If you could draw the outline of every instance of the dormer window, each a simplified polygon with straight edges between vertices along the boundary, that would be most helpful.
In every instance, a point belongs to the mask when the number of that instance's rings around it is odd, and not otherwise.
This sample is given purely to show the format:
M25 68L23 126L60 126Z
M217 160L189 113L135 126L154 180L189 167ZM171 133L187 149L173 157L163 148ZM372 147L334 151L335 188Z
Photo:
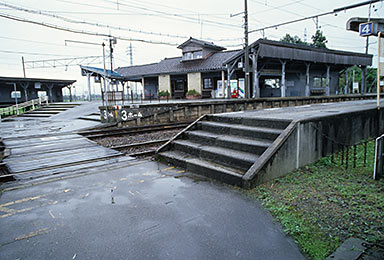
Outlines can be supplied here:
M199 51L187 52L183 53L183 60L190 60L201 59L202 57L202 52L200 49Z

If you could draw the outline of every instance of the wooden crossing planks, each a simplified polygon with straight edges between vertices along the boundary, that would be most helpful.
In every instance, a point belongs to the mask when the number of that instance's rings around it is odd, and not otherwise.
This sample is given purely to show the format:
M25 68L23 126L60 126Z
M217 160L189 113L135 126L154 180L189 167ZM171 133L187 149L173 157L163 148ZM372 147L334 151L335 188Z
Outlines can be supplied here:
M62 134L64 135L42 136L35 136L19 138L5 138L4 142L11 155L3 160L7 165L10 172L18 179L28 179L68 172L80 169L85 169L104 166L115 163L121 163L135 159L131 157L124 157L125 159L117 159L123 157L123 153L101 146L94 142L78 134Z

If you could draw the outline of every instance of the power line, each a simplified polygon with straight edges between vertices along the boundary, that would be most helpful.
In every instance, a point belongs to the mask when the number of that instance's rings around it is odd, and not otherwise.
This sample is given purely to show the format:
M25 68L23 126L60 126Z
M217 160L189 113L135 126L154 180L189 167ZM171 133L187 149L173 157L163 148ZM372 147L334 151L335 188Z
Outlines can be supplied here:
M167 12L165 12L158 10L130 4L125 3L125 1L120 1L119 3L120 5L134 8L143 10L157 13L168 16L175 17L183 18L189 20L199 23L200 22L198 18L195 18L188 16L183 15L176 13L171 14ZM204 20L205 22L206 23L214 25L219 25L227 27L237 28L237 29L242 27L237 25L232 24L224 23L208 20ZM102 1L110 3L115 3L114 1L106 0L102 0Z
M292 2L279 6L274 6L268 5L272 7L270 8L265 10L257 11L259 12L254 12L249 15L252 15L262 13L263 13L274 10L278 9L280 10L281 8L296 4L304 1L306 0L297 0L293 2ZM253 2L264 5L269 6L265 3L262 3L259 1L250 0Z
M260 31L263 31L268 29L275 28L285 25L302 21L328 15L337 13L341 11L345 11L346 10L351 9L365 5L371 3L382 1L383 0L369 0L371 1L366 1L361 3L355 4L349 6L345 6L340 8L335 9L332 11L327 12L316 15L305 17L299 19L293 20L270 26L253 30L252 29L249 33ZM252 1L257 1L255 0L254 0Z
M269 5L274 9L279 10L287 13L295 15L295 16L304 17L304 16L295 12L290 11L286 9L282 9L282 7L285 7L283 6L276 7ZM325 23L323 24L334 27L340 29L344 30L344 28L334 25ZM262 4L262 2L255 0L251 0L256 3ZM298 3L302 2L300 1L296 1L295 4ZM285 6L287 6L286 4Z
M18 38L8 37L4 36L0 36L1 39L5 39L24 42L36 43L46 45L62 47L68 48L68 47L62 44L46 42L30 40ZM69 48L75 48L90 49L86 47L76 46L78 47L69 46Z
M100 23L91 22L82 20L82 21L79 20L53 14L47 13L46 11L29 9L5 3L0 3L0 5L2 5L13 9L16 10L25 12L35 14L46 16L58 19L60 19L66 22L78 24L83 24L93 26L101 27L111 29L127 31L131 32L144 34L149 35L153 35L165 37L180 38L189 38L189 36L181 35L177 35L165 33L161 33L149 31L144 31L144 30L128 28L124 27L116 26ZM241 39L239 38L235 38L237 39L230 38L232 39L210 39L208 40L213 40L217 42L222 41L235 41Z
M178 14L172 14L165 12L149 9L151 8L146 8L138 6L134 6L126 4L120 4L120 5L144 10L152 12L157 14L157 16L165 18L175 20L173 19L178 19L186 22L199 23L199 19L191 17ZM95 7L104 9L112 9L104 6L103 6L87 4L83 3L75 2L67 0L56 0L56 1L73 4L87 6ZM217 23L213 22L213 23L208 25L224 28L229 29L227 24L220 25L220 23L216 22ZM241 27L231 24L228 25L231 27L236 27L230 29L237 30ZM110 3L116 4L116 2L112 2Z
M15 51L4 50L0 50L0 52L4 53L15 54L26 54L31 55L48 56L52 56L65 57L69 57L74 55L55 54L39 53L31 52Z
M107 34L100 33L88 31L74 29L72 28L64 27L48 23L39 22L22 18L15 16L0 13L0 17L20 22L28 23L42 26L47 27L53 29L69 32L79 34L96 36L107 37L111 37L111 35ZM147 40L134 38L130 38L119 36L112 36L115 38L120 40L129 41L133 41L147 43L152 44L165 45L174 46L178 46L178 44L177 43L173 43Z

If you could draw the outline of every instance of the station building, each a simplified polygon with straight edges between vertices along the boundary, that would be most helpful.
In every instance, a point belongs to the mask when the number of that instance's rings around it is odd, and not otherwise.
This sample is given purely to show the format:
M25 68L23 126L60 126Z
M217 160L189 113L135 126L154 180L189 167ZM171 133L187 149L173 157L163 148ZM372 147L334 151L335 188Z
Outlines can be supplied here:
M313 47L313 46L293 44L263 39L260 39L249 45L250 55L250 92L252 97L278 97L324 95L338 94L339 75L355 64L362 69L362 81L360 85L361 91L364 92L366 67L372 65L372 55ZM205 98L225 98L229 96L235 98L244 97L244 50L228 50L213 43L191 38L177 47L183 52L180 57L166 58L157 63L134 66L121 67L116 70L129 81L140 82L144 88L145 97L156 98L160 91L168 91L172 98L184 98L188 90L194 89Z
M15 97L17 97L19 102L25 102L30 100L39 98L39 96L48 96L50 102L62 102L63 100L62 88L71 85L77 81L75 80L44 79L38 78L30 78L8 77L0 77L0 105L9 105L15 103Z

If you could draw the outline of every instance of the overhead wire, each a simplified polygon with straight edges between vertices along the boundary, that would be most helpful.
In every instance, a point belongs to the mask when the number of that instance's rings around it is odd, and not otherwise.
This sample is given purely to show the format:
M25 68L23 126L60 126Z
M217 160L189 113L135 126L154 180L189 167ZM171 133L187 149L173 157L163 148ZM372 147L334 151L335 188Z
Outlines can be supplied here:
M5 50L0 50L0 52L4 53L15 54L24 54L33 55L46 56L50 56L67 57L73 57L73 55L57 54L40 53L32 52L17 51Z
M152 10L148 8L143 8L139 6L137 6L132 8L137 8L145 10L156 13L158 17L160 17L175 20L173 19L178 19L182 21L196 23L200 23L200 20L196 18L191 17L177 14L172 14L165 12L160 11ZM55 0L55 1L73 4L78 5L88 6L100 8L105 9L112 9L107 7L92 4L88 4L66 0ZM209 24L209 25L228 29L237 30L242 27L239 24L238 26L231 24L230 26L234 27L236 28L231 28L226 25L221 25L217 23L215 24ZM129 7L129 5L122 3L118 5ZM110 3L116 4L116 2L112 2Z
M142 5L138 6L137 6L133 4L127 4L126 1L119 1L119 5L139 9L156 13L172 17L184 18L185 19L200 23L200 19L176 13L170 13L150 8L143 7ZM210 25L218 25L222 26L235 28L237 29L241 28L241 26L232 24L218 22L205 19L203 23ZM107 0L102 0L102 1L115 4L117 3L115 1Z
M42 26L47 27L53 29L69 32L74 33L86 35L97 36L110 38L113 36L110 34L101 33L95 32L82 30L72 29L74 28L65 27L49 23L40 22L19 17L11 15L0 13L0 17L20 22L28 23ZM143 39L131 38L120 36L115 36L114 34L113 38L114 38L126 41L140 42L152 44L165 45L174 46L178 46L178 44L174 43L158 41L147 40Z
M162 33L142 30L110 25L97 22L92 22L70 18L54 14L49 13L46 11L26 8L10 4L4 2L0 2L0 6L1 5L11 8L15 10L45 16L62 20L69 23L79 24L83 24L92 26L103 27L103 28L119 30L149 35L153 35L165 37L169 37L182 39L189 38L189 36L181 35L177 35L166 33ZM241 39L241 38L214 39L210 38L204 38L208 40L213 40L217 42L226 41L237 41Z

